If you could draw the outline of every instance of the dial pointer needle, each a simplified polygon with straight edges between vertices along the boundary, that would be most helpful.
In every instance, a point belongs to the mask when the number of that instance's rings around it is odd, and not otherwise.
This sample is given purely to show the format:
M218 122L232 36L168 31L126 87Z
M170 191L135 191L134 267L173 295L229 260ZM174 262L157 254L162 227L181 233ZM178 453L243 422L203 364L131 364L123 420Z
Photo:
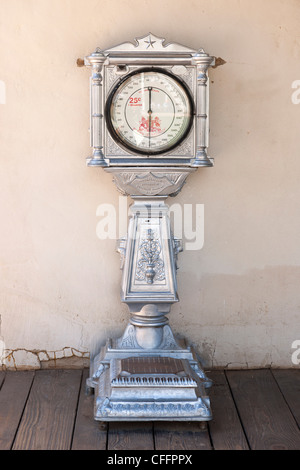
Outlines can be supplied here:
M152 114L151 105L151 95L152 87L148 87L149 93L149 108L148 112L149 120L149 150L150 148L151 143L150 145L151 134L151 118Z

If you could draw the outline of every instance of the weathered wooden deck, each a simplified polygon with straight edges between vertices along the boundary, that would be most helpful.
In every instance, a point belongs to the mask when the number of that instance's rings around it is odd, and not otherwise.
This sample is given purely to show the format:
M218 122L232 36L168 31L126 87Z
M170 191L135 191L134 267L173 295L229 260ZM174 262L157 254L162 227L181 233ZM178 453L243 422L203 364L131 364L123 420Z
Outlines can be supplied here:
M93 418L93 406L94 396L85 395L85 382L89 370L83 370L49 370L6 372L0 372L0 450L7 450L154 450L158 451L205 450L300 450L300 370L275 370L263 369L259 370L219 371L206 372L208 376L215 382L210 392L214 420L206 424L183 422L109 423L104 430Z

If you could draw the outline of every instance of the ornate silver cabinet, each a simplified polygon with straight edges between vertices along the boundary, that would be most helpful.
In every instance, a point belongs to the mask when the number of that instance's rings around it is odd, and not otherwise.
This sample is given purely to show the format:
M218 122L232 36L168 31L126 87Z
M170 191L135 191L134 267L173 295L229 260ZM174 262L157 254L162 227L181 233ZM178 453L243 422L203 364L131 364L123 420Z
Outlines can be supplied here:
M118 241L118 250L121 256L122 278L121 300L128 305L130 316L129 323L121 338L109 339L92 362L87 386L95 392L94 419L103 421L116 420L208 420L212 418L207 389L211 385L194 350L186 341L175 337L169 325L167 316L173 303L178 302L176 275L178 253L182 250L181 242L172 235L166 199L179 193L189 175L198 168L213 166L213 160L207 156L209 100L207 69L214 64L214 59L202 50L195 50L179 44L171 43L150 34L105 50L98 49L85 59L85 65L91 68L91 110L90 123L92 156L87 159L87 166L101 167L111 174L119 191L133 199L127 237Z

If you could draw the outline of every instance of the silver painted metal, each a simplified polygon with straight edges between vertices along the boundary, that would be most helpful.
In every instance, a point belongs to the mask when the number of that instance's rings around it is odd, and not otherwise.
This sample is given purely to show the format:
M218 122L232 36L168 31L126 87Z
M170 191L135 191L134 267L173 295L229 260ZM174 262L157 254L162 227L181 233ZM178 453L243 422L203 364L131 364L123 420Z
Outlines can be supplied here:
M168 213L168 207L165 203L163 197L155 199L138 198L137 200L133 195L134 203L130 208L130 218L129 222L123 273L121 300L129 305L129 310L140 316L144 317L144 304L155 304L151 311L151 317L157 317L161 310L165 314L167 306L178 301L174 249L173 241ZM149 237L149 230L151 231L152 245L152 249L156 245L156 262L151 268L150 263L143 263L145 253L143 249L145 243ZM147 274L152 270L155 271L150 275L151 283L148 282ZM147 316L150 316L150 310L147 306ZM143 278L141 270L145 270Z
M134 197L141 196L176 196L181 190L189 174L195 171L195 168L185 167L155 167L150 166L146 167L112 167L104 169L105 171L113 174L113 180L121 194Z
M181 241L175 238L172 233L166 200L170 196L176 196L181 190L188 176L199 167L211 167L214 160L207 156L209 115L208 102L208 67L214 64L214 58L205 53L203 49L197 50L175 43L167 43L164 39L150 34L105 50L98 49L85 59L85 65L92 68L91 85L91 146L94 152L87 160L87 165L103 167L105 171L111 173L117 188L121 193L132 198L127 236L119 240L117 250L120 254L122 274L121 301L127 303L130 314L130 320L122 336L116 339L109 339L91 363L87 387L95 392L94 416L96 420L107 421L191 420L204 421L212 419L207 389L211 386L196 352L186 340L174 336L167 317L172 305L178 301L176 273L178 252L182 251ZM192 126L184 141L171 151L158 155L143 155L123 147L111 135L105 119L105 104L111 92L119 81L130 73L146 66L163 69L184 81L194 101L195 114Z
M92 68L91 85L91 123L90 127L93 155L87 159L87 165L92 166L127 166L132 167L147 166L170 166L205 167L213 166L213 159L207 156L209 120L208 99L208 78L207 69L215 63L215 58L205 53L203 49L196 50L176 43L166 43L165 39L160 38L150 33L143 37L135 39L133 43L127 42L105 50L98 49L84 59L85 66ZM192 128L184 143L171 152L162 155L149 157L130 152L114 141L110 135L106 125L104 114L105 104L110 92L119 81L130 72L137 71L146 66L154 66L166 71L181 79L186 84L194 98L196 112Z

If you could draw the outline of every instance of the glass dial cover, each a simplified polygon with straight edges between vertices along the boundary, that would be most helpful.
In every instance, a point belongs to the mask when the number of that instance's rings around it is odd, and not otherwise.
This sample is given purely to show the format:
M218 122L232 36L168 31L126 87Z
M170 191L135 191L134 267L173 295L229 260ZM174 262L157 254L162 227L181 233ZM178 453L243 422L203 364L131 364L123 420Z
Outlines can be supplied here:
M191 129L194 112L193 100L187 87L183 82L172 74L162 69L146 68L130 73L117 84L108 97L106 108L106 117L108 128L113 138L130 152L148 155L158 155L169 151L180 144L186 137Z

